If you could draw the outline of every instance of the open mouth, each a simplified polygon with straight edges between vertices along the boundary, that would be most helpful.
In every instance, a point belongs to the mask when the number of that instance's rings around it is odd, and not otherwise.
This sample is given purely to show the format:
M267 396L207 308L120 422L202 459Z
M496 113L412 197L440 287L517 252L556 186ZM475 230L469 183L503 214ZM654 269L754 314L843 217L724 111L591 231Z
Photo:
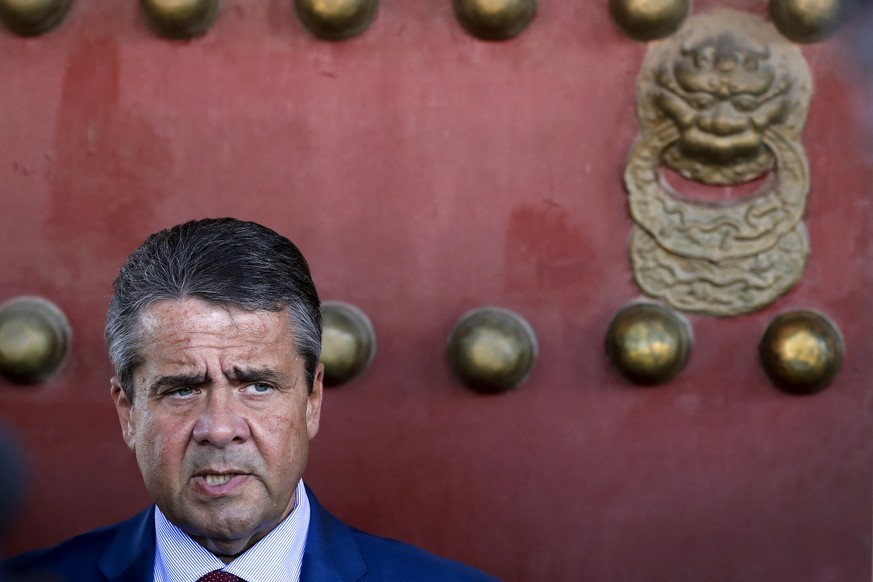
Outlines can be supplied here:
M715 204L728 204L737 203L760 195L770 189L775 182L775 178L771 172L765 172L748 181L727 185L711 185L686 178L677 172L664 165L660 169L660 175L662 180L678 198L693 202L701 202Z
M196 491L208 496L224 496L240 490L249 480L250 475L243 473L199 473L194 478L192 483Z
M213 486L222 485L230 481L234 475L230 474L207 474L203 476L205 480L208 485Z

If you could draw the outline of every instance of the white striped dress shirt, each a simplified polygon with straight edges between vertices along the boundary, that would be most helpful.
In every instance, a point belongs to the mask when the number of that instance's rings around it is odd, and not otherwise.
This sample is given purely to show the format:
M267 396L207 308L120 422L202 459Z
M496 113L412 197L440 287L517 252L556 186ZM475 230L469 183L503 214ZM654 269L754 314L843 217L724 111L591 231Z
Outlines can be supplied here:
M154 582L193 582L209 572L220 569L237 576L249 582L299 582L310 517L310 506L302 480L297 483L295 506L289 516L258 542L227 565L170 522L157 507L155 511L156 547L154 566Z

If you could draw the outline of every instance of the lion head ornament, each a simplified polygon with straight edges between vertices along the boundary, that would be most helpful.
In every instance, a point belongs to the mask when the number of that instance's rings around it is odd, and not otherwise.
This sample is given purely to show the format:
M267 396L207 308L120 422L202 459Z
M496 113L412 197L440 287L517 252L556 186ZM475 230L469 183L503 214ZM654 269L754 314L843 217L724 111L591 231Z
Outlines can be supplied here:
M650 48L637 81L637 113L640 130L626 167L625 178L631 212L636 225L631 237L630 252L636 279L645 292L681 310L727 316L753 311L771 302L792 287L801 276L810 247L802 220L809 186L808 164L800 141L812 90L809 70L798 48L783 38L772 25L750 14L724 10L688 19L676 34ZM671 186L665 176L670 170L693 182L717 186L734 186L754 181L761 183L752 194L736 199L714 202L692 197Z

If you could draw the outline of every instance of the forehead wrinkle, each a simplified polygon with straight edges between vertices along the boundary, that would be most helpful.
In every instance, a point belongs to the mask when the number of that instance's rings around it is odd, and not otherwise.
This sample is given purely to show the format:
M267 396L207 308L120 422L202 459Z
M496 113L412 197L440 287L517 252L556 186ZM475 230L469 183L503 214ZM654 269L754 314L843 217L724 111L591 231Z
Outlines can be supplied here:
M165 363L178 368L183 372L197 372L204 363L196 350L217 348L223 351L221 369L226 370L240 357L247 360L267 346L278 341L288 341L288 349L294 357L299 356L294 340L294 326L288 310L273 311L245 310L226 305L212 304L196 299L158 301L145 310L140 317L140 350L147 350L151 347L160 349L167 357ZM274 324L276 315L282 319L282 325L278 330ZM199 343L198 337L215 338L215 342L209 341ZM260 362L261 367L271 367L272 362ZM238 366L242 372L247 368ZM196 351L189 354L189 348ZM254 364L260 364L255 357Z
M140 317L140 327L142 331L152 331L161 326L164 315L162 313L167 305L188 305L190 310L196 312L196 319L204 320L203 305L215 309L205 316L210 320L215 320L221 314L220 327L231 327L240 332L267 327L263 317L271 317L276 314L284 314L287 325L286 331L293 344L295 326L291 314L288 309L271 310L267 309L248 309L244 307L219 303L214 303L195 297L187 297L180 299L163 299L156 301L143 310ZM201 330L188 327L188 331L196 332ZM239 321L240 316L247 316L243 322ZM190 323L191 319L186 319L185 323Z
M191 338L204 337L213 337L220 341L239 337L241 345L252 343L246 336L264 338L264 326L262 322L254 321L243 324L231 317L230 321L209 321L185 320L180 323L164 321L160 316L149 314L148 319L143 321L141 337L149 343L163 342L166 346L191 345ZM204 346L210 346L208 341Z

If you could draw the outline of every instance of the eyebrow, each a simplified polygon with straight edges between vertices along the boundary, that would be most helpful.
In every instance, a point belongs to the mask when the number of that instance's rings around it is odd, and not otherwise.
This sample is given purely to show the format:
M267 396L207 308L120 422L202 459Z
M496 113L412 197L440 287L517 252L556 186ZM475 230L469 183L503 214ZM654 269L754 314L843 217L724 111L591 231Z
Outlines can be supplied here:
M252 383L260 382L287 383L288 379L287 374L276 371L270 368L242 368L235 366L229 371L223 373L230 380Z
M185 386L199 386L205 384L208 380L206 374L180 374L163 376L156 379L149 387L149 393L155 394L165 389L170 389Z
M288 375L269 368L242 368L235 366L229 371L224 373L225 377L231 380L248 383L267 382L280 383L278 384L288 383ZM184 374L161 376L150 384L148 392L152 394L157 394L165 390L183 387L193 387L205 385L210 381L207 374Z

